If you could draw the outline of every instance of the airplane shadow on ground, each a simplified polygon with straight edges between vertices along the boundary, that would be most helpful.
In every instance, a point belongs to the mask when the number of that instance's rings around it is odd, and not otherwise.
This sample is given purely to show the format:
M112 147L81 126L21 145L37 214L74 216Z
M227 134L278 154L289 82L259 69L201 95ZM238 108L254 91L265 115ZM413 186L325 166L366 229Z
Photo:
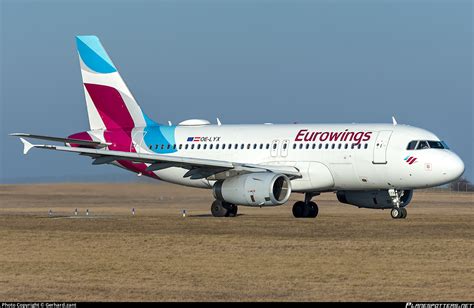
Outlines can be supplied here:
M196 215L186 215L189 217L204 218L209 217L216 218L211 214L198 214ZM235 217L246 216L246 214L237 214L237 216ZM223 217L226 218L233 218L231 217Z

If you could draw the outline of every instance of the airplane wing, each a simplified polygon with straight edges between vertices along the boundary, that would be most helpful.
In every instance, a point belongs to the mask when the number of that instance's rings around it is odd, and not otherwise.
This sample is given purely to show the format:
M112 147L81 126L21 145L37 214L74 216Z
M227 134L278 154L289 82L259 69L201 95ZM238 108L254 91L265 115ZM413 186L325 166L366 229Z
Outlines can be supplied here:
M193 178L206 177L228 170L232 170L249 173L260 172L271 172L284 174L291 178L300 178L301 174L297 168L289 166L272 166L216 160L197 158L165 155L161 154L149 154L107 150L101 149L85 148L50 145L39 145L32 144L23 138L20 138L24 145L24 154L28 153L30 149L35 148L77 153L81 155L89 156L94 159L93 164L101 164L110 163L117 160L125 160L135 162L148 163L147 171L152 171L159 170L171 167L181 167L190 170L183 176Z
M53 137L49 136L40 135L36 135L24 133L12 133L14 134L10 134L10 136L21 137L37 139L60 142L69 143L75 144L83 146L89 146L97 148L102 148L108 146L108 144L99 142L100 141L90 141L78 139L70 138Z

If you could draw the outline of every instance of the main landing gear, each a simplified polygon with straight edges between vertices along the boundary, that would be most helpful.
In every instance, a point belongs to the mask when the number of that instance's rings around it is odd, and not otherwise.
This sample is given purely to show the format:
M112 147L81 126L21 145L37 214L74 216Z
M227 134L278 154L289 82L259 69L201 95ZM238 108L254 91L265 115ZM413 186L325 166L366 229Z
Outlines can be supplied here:
M393 207L391 211L391 217L394 219L405 219L407 216L407 211L405 208L400 206L401 204L401 200L400 200L403 195L404 191L399 191L395 189L391 189L387 191L392 199L392 201Z
M211 208L211 212L214 217L233 217L237 216L238 208L238 206L224 201L218 200L216 200L212 203Z
M304 202L300 201L296 202L293 207L293 213L294 217L299 218L313 218L317 217L319 211L318 207L316 203L311 201L312 197L313 197L320 194L318 193L306 193L305 196L305 200Z

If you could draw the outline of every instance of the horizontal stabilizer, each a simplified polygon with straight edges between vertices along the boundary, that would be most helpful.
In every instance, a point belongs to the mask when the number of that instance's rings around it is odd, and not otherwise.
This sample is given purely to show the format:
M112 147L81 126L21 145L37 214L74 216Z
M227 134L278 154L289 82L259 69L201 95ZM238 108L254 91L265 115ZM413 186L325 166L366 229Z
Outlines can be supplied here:
M13 133L9 136L21 137L37 139L44 140L60 142L80 145L83 146L88 146L98 148L103 148L110 145L106 143L102 143L98 141L80 140L82 139L66 138L56 137L40 135L36 135L24 133Z
M20 139L24 146L23 154L26 155L28 153L30 149L34 147L35 146L23 138L20 138Z

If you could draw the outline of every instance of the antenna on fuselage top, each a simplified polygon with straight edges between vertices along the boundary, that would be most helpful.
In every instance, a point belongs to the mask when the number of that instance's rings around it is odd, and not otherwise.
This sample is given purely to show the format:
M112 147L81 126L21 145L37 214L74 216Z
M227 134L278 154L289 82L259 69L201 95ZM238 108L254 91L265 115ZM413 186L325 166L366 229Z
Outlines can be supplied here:
M171 126L172 126L172 122L170 121L168 121L168 125Z
M219 126L223 125L222 124L219 118L217 116L216 121L217 119L217 125Z
M398 124L394 116L392 116L392 121L394 126L396 126Z

